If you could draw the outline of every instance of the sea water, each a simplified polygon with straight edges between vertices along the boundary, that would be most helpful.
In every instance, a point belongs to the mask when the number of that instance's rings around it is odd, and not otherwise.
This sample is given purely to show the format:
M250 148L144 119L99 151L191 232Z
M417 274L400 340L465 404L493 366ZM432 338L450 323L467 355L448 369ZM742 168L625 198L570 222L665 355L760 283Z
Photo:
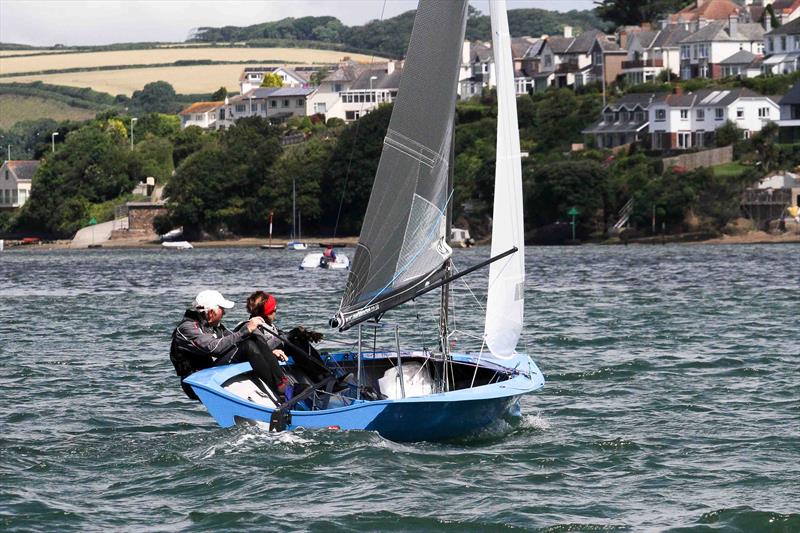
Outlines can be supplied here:
M499 424L477 438L451 443L396 444L369 432L304 431L271 435L264 427L219 428L202 406L183 397L168 357L170 332L197 291L215 287L238 304L225 318L229 326L246 317L242 303L253 289L267 289L278 298L278 322L285 328L300 324L326 333L325 348L352 348L356 332L332 333L324 324L337 307L347 274L340 271L298 271L303 252L251 249L6 251L0 257L0 529L6 531L277 531L534 530L557 531L800 531L800 246L668 245L664 246L528 248L525 330L519 347L532 355L546 375L546 388L521 400L522 419ZM453 286L454 343L457 350L479 349L486 286L484 270ZM403 348L433 347L438 297L432 293L384 317L400 326ZM461 270L487 257L488 248L455 251L455 265Z

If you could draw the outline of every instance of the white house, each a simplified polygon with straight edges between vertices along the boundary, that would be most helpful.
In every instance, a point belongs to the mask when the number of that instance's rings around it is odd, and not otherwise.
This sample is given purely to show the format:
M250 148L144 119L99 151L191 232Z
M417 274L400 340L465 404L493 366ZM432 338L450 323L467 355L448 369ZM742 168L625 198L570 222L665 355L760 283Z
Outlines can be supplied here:
M765 52L768 56L764 61L763 68L765 73L778 74L785 74L800 70L800 19L796 19L766 33L764 37L764 44Z
M714 21L707 24L694 33L681 40L681 78L688 79L696 77L718 79L722 78L722 62L740 51L744 50L756 55L764 55L764 28L758 23L740 23L736 17L732 16L726 21Z
M278 122L282 122L295 116L307 116L314 113L309 111L309 102L316 89L307 87L288 87L276 88L255 88L247 93L226 100L225 104L221 108L224 112L224 118L218 121L217 127L226 128L232 126L239 119L252 116L258 116Z
M39 167L41 161L35 160L7 160L0 167L0 210L10 210L17 209L23 206L29 198L30 194L32 179Z
M240 87L240 94L245 94L256 88L260 88L264 80L265 74L275 74L279 76L283 83L283 87L309 87L309 72L297 70L278 66L245 67L239 79Z
M756 77L762 74L763 57L752 53L746 50L741 50L730 57L725 59L720 63L721 69L721 77L725 78L728 77L749 78Z
M217 121L224 118L224 101L217 101L213 102L197 102L182 110L179 114L181 121L181 127L185 128L189 126L198 126L204 129L217 129Z
M370 66L345 60L338 68L323 79L317 90L310 98L309 106L313 113L322 113L328 118L339 118L349 122L355 120L368 113L382 104L394 101L398 92L402 67L402 61L375 64Z
M747 138L753 133L761 130L767 122L779 120L779 107L777 101L771 97L760 95L748 89L739 88L730 90L704 90L684 94L679 90L675 93L660 95L653 101L649 108L649 132L651 136L652 148L658 150L678 150L711 146L715 130L728 121L733 122Z

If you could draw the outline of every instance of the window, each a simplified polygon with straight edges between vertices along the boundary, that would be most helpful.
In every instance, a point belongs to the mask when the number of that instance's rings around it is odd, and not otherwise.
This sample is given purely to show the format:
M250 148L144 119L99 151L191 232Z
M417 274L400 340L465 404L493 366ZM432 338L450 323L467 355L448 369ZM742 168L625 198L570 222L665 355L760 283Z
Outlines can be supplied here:
M612 123L614 120L614 116L613 112L607 112L603 114L604 122L608 123Z
M793 44L793 49L796 50L800 50L800 35L795 35L793 38L794 46Z
M334 84L333 85L333 92L341 92L342 90L342 84L336 83Z
M705 117L705 113L703 109L698 109L696 112L696 119L699 121L703 121Z
M11 192L12 196L11 201L12 204L17 204L18 202L18 190L16 189L12 189Z
M290 103L289 99L283 99L282 103L282 107L289 107Z
M715 108L715 120L723 120L724 118L724 108Z
M772 53L774 50L774 39L772 38L768 38L767 40L766 38L767 48L768 52Z
M680 116L681 120L688 120L689 114L689 110L687 109L681 109L680 112Z
M576 87L580 87L583 86L583 75L580 74L576 74L575 77L575 85Z
M603 56L602 52L595 52L593 56L593 63L596 65L601 65L603 62Z
M681 58L684 59L689 59L690 57L690 48L688 45L685 45L681 46Z
M664 109L659 109L655 110L655 120L658 121L665 121L666 119L666 110Z
M325 113L326 111L326 103L322 102L320 103L315 103L314 106L314 112L317 113Z
M277 108L277 100L270 100L270 107L273 108Z
M737 120L743 120L744 118L744 108L740 107L736 109L736 116Z
M220 108L222 109L219 109L218 119L220 120L224 120L225 116L225 112L224 108Z
M757 54L759 55L763 55L764 51L764 43L760 41L757 43L756 44Z
M701 148L705 146L705 131L703 130L698 130L695 135L695 142L697 147Z
M645 113L642 111L637 111L635 114L635 121L638 122L644 122L645 120Z
M693 45L692 48L692 58L697 58L698 56L698 47L697 45Z
M683 149L691 148L691 132L686 132L684 133L682 132L677 134L678 148Z
M545 67L549 67L552 66L552 56L548 54L544 56L544 65Z
M305 103L305 100L301 98L299 100L298 98L296 103L297 107L304 107Z
M783 51L787 51L787 39L785 35L782 35L780 38L781 46L781 50Z
M246 106L243 104L236 104L235 107L235 112L238 113L244 113L246 109Z
M767 118L771 117L770 116L769 108L763 107L765 108L759 108L758 111L758 117L762 119Z
M663 139L665 132L663 131L656 131L653 136L652 141L653 139L653 149L659 150L663 149Z

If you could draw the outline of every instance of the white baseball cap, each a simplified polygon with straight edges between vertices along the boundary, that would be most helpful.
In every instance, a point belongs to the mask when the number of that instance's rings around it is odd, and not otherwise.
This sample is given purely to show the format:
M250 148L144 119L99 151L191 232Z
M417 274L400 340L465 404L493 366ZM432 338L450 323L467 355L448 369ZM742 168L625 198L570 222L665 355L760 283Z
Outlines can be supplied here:
M226 299L219 291L213 290L204 290L197 294L192 306L196 309L204 311L219 307L226 309L230 309L234 307L234 302Z

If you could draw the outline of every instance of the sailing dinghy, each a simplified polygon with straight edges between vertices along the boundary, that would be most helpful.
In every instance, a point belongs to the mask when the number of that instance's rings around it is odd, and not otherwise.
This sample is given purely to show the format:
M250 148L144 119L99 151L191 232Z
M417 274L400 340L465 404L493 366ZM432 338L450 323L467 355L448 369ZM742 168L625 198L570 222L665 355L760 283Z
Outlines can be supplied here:
M498 70L498 124L494 216L491 258L454 275L446 238L449 232L448 205L452 192L451 156L456 90L467 11L467 0L448 1L422 0L418 8L399 92L396 100L358 244L339 309L330 323L341 330L358 327L358 343L353 351L323 354L323 362L339 376L353 373L349 387L334 393L330 383L315 383L302 394L282 403L258 389L248 363L216 367L198 372L185 378L220 426L259 422L269 423L271 429L328 428L374 431L394 441L435 441L467 437L487 428L499 419L519 413L519 398L543 387L543 375L529 356L515 351L523 326L524 267L520 154L509 34L504 0L490 2L495 59ZM479 353L453 353L450 348L448 288L452 281L489 263L490 267L483 345ZM387 311L437 288L442 288L438 350L401 351L398 327L380 320ZM379 333L394 340L391 350L375 350L369 339ZM309 382L290 361L283 367L295 380Z

